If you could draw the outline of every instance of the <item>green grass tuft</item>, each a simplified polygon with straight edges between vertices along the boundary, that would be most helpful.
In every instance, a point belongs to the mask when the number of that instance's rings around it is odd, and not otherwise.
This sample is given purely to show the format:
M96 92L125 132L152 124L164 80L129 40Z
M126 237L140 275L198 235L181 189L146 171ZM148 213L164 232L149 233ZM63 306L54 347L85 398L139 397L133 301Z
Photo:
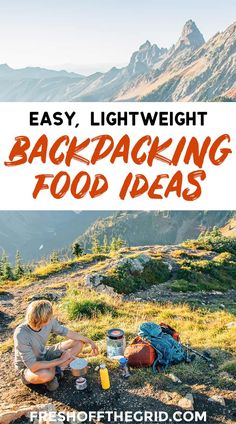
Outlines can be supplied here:
M227 361L222 364L220 368L222 370L227 372L233 376L235 379L236 377L236 359L232 359L232 360Z
M98 301L92 300L74 300L72 299L67 305L68 315L69 319L73 320L79 318L85 317L88 318L97 317L101 314L111 313L114 311L113 310L109 305L104 302L97 300Z
M175 292L179 292L180 291L185 293L188 292L194 292L199 290L197 286L195 284L183 279L178 279L180 280L174 280L170 285L171 290Z
M67 318L71 321L83 318L88 319L100 317L102 315L107 315L116 316L117 312L116 313L115 302L111 303L110 299L107 295L103 294L99 294L94 291L89 291L83 290L73 289L68 292L67 296L63 299L61 304L63 309L66 313Z

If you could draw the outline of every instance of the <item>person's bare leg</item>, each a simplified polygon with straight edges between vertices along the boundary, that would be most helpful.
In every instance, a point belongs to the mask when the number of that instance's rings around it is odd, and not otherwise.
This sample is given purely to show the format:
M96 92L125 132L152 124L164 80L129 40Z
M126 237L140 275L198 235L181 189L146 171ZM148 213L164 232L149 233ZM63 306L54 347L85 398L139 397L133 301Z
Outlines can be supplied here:
M24 372L24 376L26 380L29 384L44 384L49 382L52 381L55 376L55 368L51 368L49 369L42 369L34 373L27 369Z
M60 350L64 351L68 351L74 356L78 356L82 351L84 344L84 343L80 341L71 340L67 340L63 342L61 342L60 346ZM60 365L61 369L62 369L66 368L71 361L71 360L65 362Z
M80 354L83 348L84 344L83 342L74 340L67 340L65 341L60 343L60 350L64 351L62 352L69 350L72 355L76 356Z

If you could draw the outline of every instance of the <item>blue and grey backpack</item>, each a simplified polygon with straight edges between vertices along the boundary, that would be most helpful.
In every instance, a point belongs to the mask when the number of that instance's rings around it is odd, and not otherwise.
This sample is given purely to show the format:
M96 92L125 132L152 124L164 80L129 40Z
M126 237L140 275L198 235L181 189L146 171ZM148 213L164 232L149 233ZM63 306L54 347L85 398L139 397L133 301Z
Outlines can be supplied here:
M176 340L169 334L163 332L161 326L157 324L150 322L146 322L141 324L139 328L139 335L142 339L150 341L151 346L156 350L157 357L152 366L154 372L166 370L168 366L182 362L186 360L186 354L183 348L180 343Z

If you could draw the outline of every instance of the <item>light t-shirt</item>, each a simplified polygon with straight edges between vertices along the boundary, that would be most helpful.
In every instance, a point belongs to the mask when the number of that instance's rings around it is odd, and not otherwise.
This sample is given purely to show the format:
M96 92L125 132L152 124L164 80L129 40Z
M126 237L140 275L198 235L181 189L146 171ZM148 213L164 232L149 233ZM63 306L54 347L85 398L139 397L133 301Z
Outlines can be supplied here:
M51 333L57 335L66 336L69 330L58 322L57 320L53 318L49 322L46 326L45 326L39 331L35 331L32 329L24 322L17 327L14 332L15 361L15 366L18 371L25 367L29 368L37 361L43 360L44 355L46 351L46 344Z

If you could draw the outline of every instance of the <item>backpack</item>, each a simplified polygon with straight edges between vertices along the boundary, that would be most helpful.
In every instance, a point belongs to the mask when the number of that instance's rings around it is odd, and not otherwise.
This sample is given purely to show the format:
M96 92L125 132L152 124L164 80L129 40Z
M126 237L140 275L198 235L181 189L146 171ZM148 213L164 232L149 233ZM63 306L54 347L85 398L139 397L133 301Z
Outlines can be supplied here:
M180 342L180 337L179 333L177 333L175 329L174 329L170 326L169 325L164 323L160 323L160 326L162 330L162 332L170 335L177 341Z
M138 367L136 368L144 367L148 367L152 366L157 356L156 353L155 349L151 346L150 342L148 341L143 340L140 336L136 336L132 341L130 345L127 346L125 350L124 355L128 360L128 365L132 367Z
M182 362L186 360L186 354L180 343L170 334L164 331L173 331L177 334L174 329L169 328L169 326L164 325L163 330L161 326L151 322L147 322L140 325L139 331L139 336L143 339L149 341L151 345L155 350L157 355L156 359L153 364L153 370L154 372L166 370L168 366Z

